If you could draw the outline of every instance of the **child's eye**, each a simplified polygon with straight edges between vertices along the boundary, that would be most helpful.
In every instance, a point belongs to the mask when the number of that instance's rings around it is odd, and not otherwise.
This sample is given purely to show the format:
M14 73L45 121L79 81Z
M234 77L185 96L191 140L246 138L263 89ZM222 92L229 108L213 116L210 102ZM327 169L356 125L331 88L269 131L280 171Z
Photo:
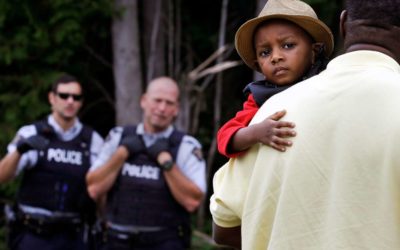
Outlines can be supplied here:
M284 43L282 47L285 49L289 49L294 47L296 45L293 43L285 43L285 45Z
M261 51L260 51L259 55L261 56L259 57L266 57L270 55L271 54L271 50L269 49L265 49Z

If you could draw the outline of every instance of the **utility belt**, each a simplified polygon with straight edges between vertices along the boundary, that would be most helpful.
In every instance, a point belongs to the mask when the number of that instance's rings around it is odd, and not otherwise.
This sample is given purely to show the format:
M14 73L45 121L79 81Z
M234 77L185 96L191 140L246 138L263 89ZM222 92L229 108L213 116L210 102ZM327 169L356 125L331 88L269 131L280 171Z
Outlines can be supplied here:
M158 228L154 227L150 228L146 228L138 227L134 229L127 227L121 226L123 227L116 226L113 224L109 225L108 223L106 230L106 244L111 246L122 245L126 247L130 247L151 245L160 243L165 241L171 239L183 240L183 231L181 227L171 228Z
M9 225L16 230L28 230L34 233L44 235L48 235L55 234L61 232L72 232L70 233L78 232L84 229L84 224L79 216L72 217L70 216L51 216L33 213L28 213L22 210L17 207L15 207L7 212L14 213L8 218L12 218L12 220L8 220Z

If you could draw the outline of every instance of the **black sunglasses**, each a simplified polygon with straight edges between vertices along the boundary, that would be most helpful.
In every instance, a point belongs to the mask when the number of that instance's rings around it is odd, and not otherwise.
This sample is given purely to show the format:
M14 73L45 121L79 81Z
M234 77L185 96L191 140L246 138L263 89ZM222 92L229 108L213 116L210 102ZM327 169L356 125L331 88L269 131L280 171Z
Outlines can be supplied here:
M56 94L61 98L61 99L66 100L70 97L72 97L74 101L81 101L83 99L83 95L76 94L64 93L57 92Z

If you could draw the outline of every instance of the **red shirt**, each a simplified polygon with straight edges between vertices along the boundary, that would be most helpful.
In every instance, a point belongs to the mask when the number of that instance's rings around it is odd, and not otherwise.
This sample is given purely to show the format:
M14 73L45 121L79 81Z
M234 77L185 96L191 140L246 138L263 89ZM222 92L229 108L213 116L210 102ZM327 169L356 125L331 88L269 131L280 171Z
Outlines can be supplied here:
M228 146L234 134L240 129L244 127L247 127L249 123L259 108L254 99L252 94L249 94L247 100L243 104L243 109L237 112L234 118L231 119L222 126L219 130L217 134L217 141L218 151L223 155L230 158L240 155L246 151L232 152L228 152Z

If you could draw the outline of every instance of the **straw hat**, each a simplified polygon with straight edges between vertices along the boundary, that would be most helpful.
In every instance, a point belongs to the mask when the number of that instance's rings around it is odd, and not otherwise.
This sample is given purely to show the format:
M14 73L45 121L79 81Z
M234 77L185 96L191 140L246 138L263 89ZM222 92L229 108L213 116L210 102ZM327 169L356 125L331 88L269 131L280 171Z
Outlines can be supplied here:
M235 46L238 53L245 63L252 69L257 70L255 62L256 58L253 41L254 32L257 26L263 21L271 19L284 19L292 22L301 27L311 35L316 42L321 42L325 44L325 54L328 58L333 51L334 42L331 30L324 23L320 21L312 8L307 4L298 0L268 0L266 4L258 16L258 17L251 19L244 23L238 30L235 37Z

